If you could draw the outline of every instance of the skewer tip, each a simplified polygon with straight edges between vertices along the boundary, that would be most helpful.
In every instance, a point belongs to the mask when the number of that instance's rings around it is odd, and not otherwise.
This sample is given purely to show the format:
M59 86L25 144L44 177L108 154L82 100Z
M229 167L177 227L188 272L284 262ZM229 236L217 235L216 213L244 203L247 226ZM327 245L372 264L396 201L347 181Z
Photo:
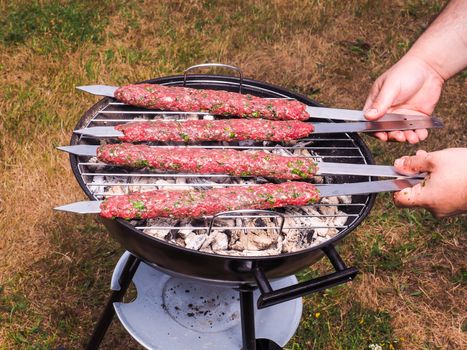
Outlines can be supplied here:
M77 202L57 207L53 209L59 211L70 212L80 214L87 214L100 213L100 207L101 201L79 201L81 202Z
M119 88L114 86L100 85L88 85L86 86L77 86L76 89L90 93L95 95L102 96L114 97L114 93Z

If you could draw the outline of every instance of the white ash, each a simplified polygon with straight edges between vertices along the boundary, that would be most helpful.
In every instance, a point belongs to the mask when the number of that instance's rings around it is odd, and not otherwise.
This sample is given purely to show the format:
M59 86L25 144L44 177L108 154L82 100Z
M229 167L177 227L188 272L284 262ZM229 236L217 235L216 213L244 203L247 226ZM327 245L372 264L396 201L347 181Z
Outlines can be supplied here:
M146 226L144 233L173 244L200 251L224 255L241 256L265 256L298 251L318 245L335 236L345 224L348 218L347 214L339 210L338 204L344 205L352 202L351 196L324 197L318 205L284 208L276 210L285 217L283 231L279 232L281 217L246 218L218 217L214 220L211 231L208 230L212 219L181 220L169 218L160 218L143 221L131 221L135 226ZM206 189L230 184L245 185L267 183L267 178L247 178L196 176L181 177L152 172L146 169L131 172L133 175L140 172L143 176L94 176L88 188L98 197L148 191L157 189L166 190L181 190ZM259 145L274 148L262 151L287 156L313 157L318 163L323 159L303 147L310 146L311 141L305 142L289 142L287 149L270 142L263 142ZM93 157L87 162L94 163L96 171L101 171L110 166L98 162L97 157ZM240 141L237 145L248 147L258 145L255 141ZM173 114L161 117L168 120L180 120L180 115ZM312 183L324 183L324 177L317 176L312 179ZM199 119L197 115L187 115L186 119ZM215 119L209 115L204 115L203 119ZM112 183L107 186L97 186L104 183ZM228 146L228 142L218 144Z
M189 249L199 250L206 239L207 239L208 235L206 234L197 234L193 232L191 232L186 236L185 241L185 247Z
M345 224L348 218L347 214L339 210L335 204L342 203L349 203L352 199L348 197L330 197L322 199L321 204L330 204L324 205L305 206L298 208L291 207L280 210L285 217L284 228L281 234L279 234L280 218L235 218L221 217L214 220L212 229L207 235L211 219L199 220L191 220L197 222L191 226L190 221L181 224L180 222L172 225L181 227L173 229L174 235L168 235L168 230L163 231L162 237L168 241L185 247L211 253L239 256L257 256L274 255L302 250L322 243L335 236ZM171 226L167 224L167 219L152 219L146 223L151 227L143 231L148 234L157 238L161 238L158 227ZM198 178L183 178L187 185L194 184L217 185L218 181L214 182ZM254 180L250 179L229 178L230 182L244 185L258 183ZM170 186L158 186L166 189Z

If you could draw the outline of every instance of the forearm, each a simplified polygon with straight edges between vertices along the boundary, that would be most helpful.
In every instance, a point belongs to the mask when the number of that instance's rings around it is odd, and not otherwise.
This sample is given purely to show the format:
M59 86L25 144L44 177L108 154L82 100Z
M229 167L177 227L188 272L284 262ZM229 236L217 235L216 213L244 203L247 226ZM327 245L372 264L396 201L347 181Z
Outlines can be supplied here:
M424 60L428 64L445 80L446 80L467 67L467 0L451 0L441 13L415 43L409 51L406 56L414 56Z

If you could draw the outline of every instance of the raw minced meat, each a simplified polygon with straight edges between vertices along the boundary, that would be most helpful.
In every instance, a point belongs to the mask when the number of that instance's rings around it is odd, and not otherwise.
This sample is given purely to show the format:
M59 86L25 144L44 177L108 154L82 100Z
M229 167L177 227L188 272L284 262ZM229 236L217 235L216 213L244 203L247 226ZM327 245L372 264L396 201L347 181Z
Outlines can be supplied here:
M173 191L161 190L110 197L101 203L101 216L105 218L144 219L162 217L185 218L195 218L213 215L221 212L244 209L268 209L289 206L302 206L314 203L319 200L319 192L314 185L304 182L287 182L280 184L265 184L261 185L218 188L202 191L198 190L188 191Z
M274 120L305 120L309 119L309 115L306 110L306 105L295 100L281 99L267 99L245 94L217 90L197 89L182 87L163 86L156 84L138 84L134 85L128 85L118 88L113 95L120 101L126 104L151 109L158 109L170 111L180 111L189 112L198 111L227 116L236 116L250 118L262 118Z

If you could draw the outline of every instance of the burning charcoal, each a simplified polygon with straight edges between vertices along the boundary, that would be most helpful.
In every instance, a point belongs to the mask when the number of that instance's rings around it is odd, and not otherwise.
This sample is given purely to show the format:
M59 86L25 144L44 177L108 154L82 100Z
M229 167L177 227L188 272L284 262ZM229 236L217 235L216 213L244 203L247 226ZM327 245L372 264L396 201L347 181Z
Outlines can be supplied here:
M172 219L160 218L158 219L151 219L147 220L146 225L149 226L154 226L167 227L174 226L177 224L177 220ZM161 239L163 239L167 237L171 230L169 229L151 228L143 230L145 233L154 237Z
M208 248L212 251L211 244L214 240L213 230L212 232L208 235L207 235L206 239L202 244L200 248L200 250L202 250Z
M128 187L117 185L113 186L109 186L105 191L106 196L108 194L117 195L128 194Z
M229 249L240 251L241 251L247 248L244 245L244 240L240 239L244 236L243 231L239 230L233 230L231 236L230 244L229 245Z
M313 182L317 184L323 184L324 182L324 177L320 176L314 176L313 178Z
M295 156L312 157L316 155L310 153L307 149L303 148L296 148L298 149L294 149L293 152L290 153ZM305 147L308 145L301 142L299 142L293 147Z
M320 214L317 210L316 207L312 206L303 206L305 207L301 207L300 209L305 212L306 215L313 216L320 216ZM299 212L298 215L300 215L303 213Z
M95 165L94 168L96 172L99 172L103 170L107 167L107 165L103 163L100 163L100 162L96 156L92 157L88 160L89 163L102 164L100 165ZM97 176L93 177L96 178Z
M337 197L326 197L321 199L320 203L323 204L330 204L330 206L320 206L318 209L321 214L326 215L336 215L337 211L337 207L336 206L339 202Z
M94 176L92 181L90 185L89 186L89 190L94 194L100 192L103 187L101 186L92 186L95 185L105 184L104 177L105 176Z
M306 237L306 234L304 234L305 230L289 230L283 241L282 248L282 252L286 253L293 252L300 250L304 248L304 237Z
M104 183L104 176L95 176L94 175L93 180L89 186L88 187L91 192L92 193L94 194L100 191L101 190L101 186L93 186L93 184L100 184Z
M246 242L247 240L246 247L250 250L262 250L270 248L276 241L276 239L270 235L265 234L259 231L254 231L247 234L246 235Z
M186 225L188 226L183 226L186 228L180 229L178 230L178 234L180 238L186 239L189 235L194 233L191 225Z
M217 251L213 251L211 247L210 246L204 247L202 246L199 250L203 252L210 253L214 253L218 254L218 252Z
M131 182L137 184L128 186L128 190L130 193L137 192L146 192L154 190L158 188L153 179L149 177L136 177L132 178ZM150 186L145 185L141 186L140 185L142 184L154 184Z
M350 196L339 196L337 197L340 203L345 204L351 204L352 202L352 197Z
M211 233L211 236L213 236L213 240L211 245L213 251L226 250L228 249L228 238L226 234L221 232L222 231L214 231L214 234Z
M290 151L284 149L280 146L276 146L276 148L275 148L271 151L272 153L284 156L288 156L292 155L292 152L288 152Z
M234 227L236 223L235 224L235 219L220 217L222 218L216 218L214 222L214 225L218 227Z
M240 141L237 143L241 146L254 146L256 142L252 140L246 140L244 141ZM252 151L254 150L250 150L248 151Z
M207 238L207 234L196 235L196 234L192 232L193 233L188 234L186 238L185 239L186 248L190 249L199 250L203 243Z
M176 178L176 184L180 186L176 186L178 190L182 191L186 191L193 190L193 187L188 185L187 184L186 179L184 178L178 177L180 178Z
M166 239L169 243L183 247L187 246L186 245L184 239L180 238L172 239L174 238L167 239L166 237ZM168 235L167 237L169 237Z
M318 245L328 240L328 238L326 237L316 236L315 241L314 239L313 245Z
M163 239L169 234L170 230L151 229L150 229L145 229L144 232L145 233L151 236L161 239Z
M348 218L347 214L341 211L337 211L335 215L337 216L330 218L328 218L327 222L329 225L336 226L344 226Z

